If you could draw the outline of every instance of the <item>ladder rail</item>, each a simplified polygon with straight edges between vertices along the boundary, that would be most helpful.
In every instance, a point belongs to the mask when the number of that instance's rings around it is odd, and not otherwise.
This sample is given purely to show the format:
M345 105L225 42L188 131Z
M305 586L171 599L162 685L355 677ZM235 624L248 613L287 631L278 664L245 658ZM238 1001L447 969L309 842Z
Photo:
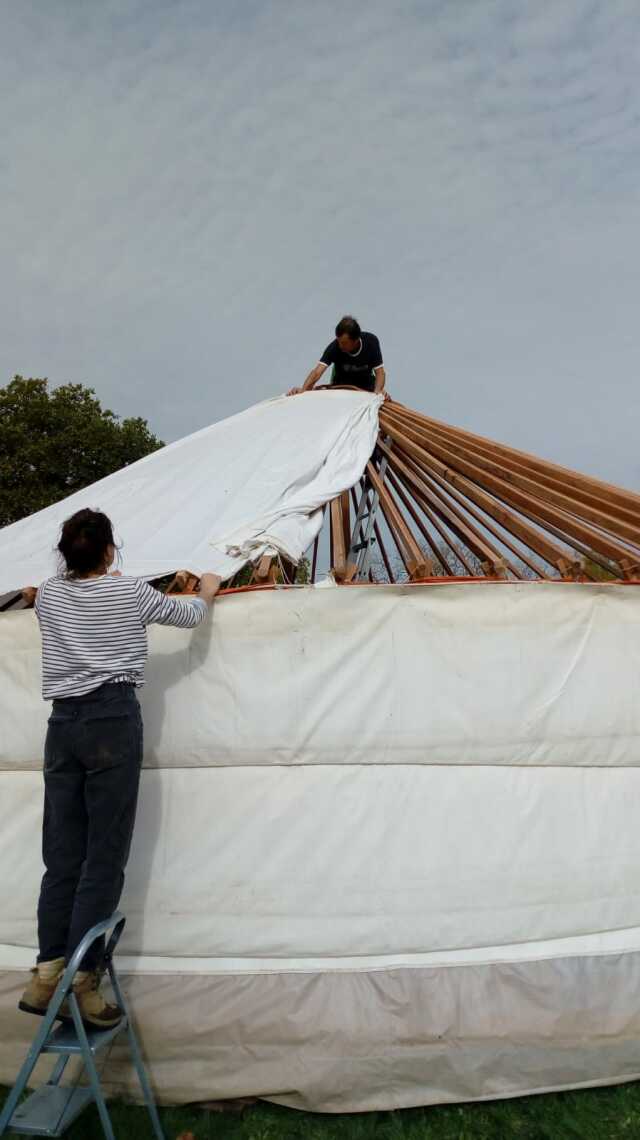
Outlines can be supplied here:
M116 1140L106 1104L100 1081L100 1077L95 1062L93 1051L89 1043L75 993L71 990L68 998L75 1028L81 1048L85 1068L88 1074L91 1087L105 1137L105 1140Z
M107 967L116 998L118 1003L125 1013L126 1029L133 1062L157 1140L164 1140L164 1135L155 1100L143 1060L137 1036L134 1030L130 1012L112 961L108 959Z

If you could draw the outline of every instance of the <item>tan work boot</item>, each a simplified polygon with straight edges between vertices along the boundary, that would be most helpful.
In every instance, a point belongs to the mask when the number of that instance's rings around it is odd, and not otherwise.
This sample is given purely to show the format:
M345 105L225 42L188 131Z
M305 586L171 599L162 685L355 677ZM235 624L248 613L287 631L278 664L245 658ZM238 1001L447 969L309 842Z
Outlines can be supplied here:
M107 1003L99 990L102 975L98 969L93 971L80 971L76 973L72 988L78 1002L82 1019L85 1025L97 1029L107 1029L112 1028L119 1023L123 1016L123 1012L118 1005ZM61 1008L61 1018L66 1021L72 1021L71 1011L66 999Z
M65 968L65 962L64 957L37 964L31 971L31 979L17 1005L20 1010L41 1016L46 1014L51 999Z

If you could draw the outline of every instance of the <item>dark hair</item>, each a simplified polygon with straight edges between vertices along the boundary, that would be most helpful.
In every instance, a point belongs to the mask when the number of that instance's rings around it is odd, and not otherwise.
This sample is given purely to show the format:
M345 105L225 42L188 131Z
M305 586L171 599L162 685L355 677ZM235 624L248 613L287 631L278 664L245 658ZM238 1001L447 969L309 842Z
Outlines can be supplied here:
M63 523L58 549L64 560L66 573L71 576L81 576L106 568L107 548L111 545L115 546L111 521L104 513L88 509L81 509Z
M349 314L341 318L335 329L335 336L338 338L343 335L349 336L352 340L358 340L361 336L361 329L357 320Z

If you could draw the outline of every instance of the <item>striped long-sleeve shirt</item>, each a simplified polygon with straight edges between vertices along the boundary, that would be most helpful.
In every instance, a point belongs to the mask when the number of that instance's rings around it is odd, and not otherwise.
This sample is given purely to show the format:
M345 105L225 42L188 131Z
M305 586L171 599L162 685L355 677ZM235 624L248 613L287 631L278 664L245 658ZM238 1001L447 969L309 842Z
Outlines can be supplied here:
M139 686L143 684L147 650L146 626L152 623L188 628L198 625L205 619L209 608L202 599L179 599L167 597L138 577L105 575L86 579L49 578L38 588L35 608L41 631L43 670L42 689L44 700L84 695L105 683L127 681Z

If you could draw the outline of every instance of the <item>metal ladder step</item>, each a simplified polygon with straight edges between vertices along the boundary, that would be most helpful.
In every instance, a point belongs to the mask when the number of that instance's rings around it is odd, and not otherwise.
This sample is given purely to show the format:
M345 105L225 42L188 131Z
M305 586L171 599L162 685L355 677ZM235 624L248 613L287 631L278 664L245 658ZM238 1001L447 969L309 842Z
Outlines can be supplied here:
M370 542L364 541L352 544L351 549L352 553L356 553L361 550L366 549L370 545L375 545L376 541L375 537L371 537L369 541Z
M26 1135L59 1137L94 1099L92 1089L84 1086L71 1090L67 1087L56 1085L46 1084L37 1089L15 1109L8 1126L13 1131L19 1134Z
M63 1023L56 1028L47 1039L42 1047L41 1052L71 1056L76 1055L83 1055L84 1050L73 1024ZM127 1018L123 1017L117 1025L110 1029L102 1030L86 1028L87 1041L92 1054L96 1055L100 1050L110 1044L117 1035L127 1028Z

